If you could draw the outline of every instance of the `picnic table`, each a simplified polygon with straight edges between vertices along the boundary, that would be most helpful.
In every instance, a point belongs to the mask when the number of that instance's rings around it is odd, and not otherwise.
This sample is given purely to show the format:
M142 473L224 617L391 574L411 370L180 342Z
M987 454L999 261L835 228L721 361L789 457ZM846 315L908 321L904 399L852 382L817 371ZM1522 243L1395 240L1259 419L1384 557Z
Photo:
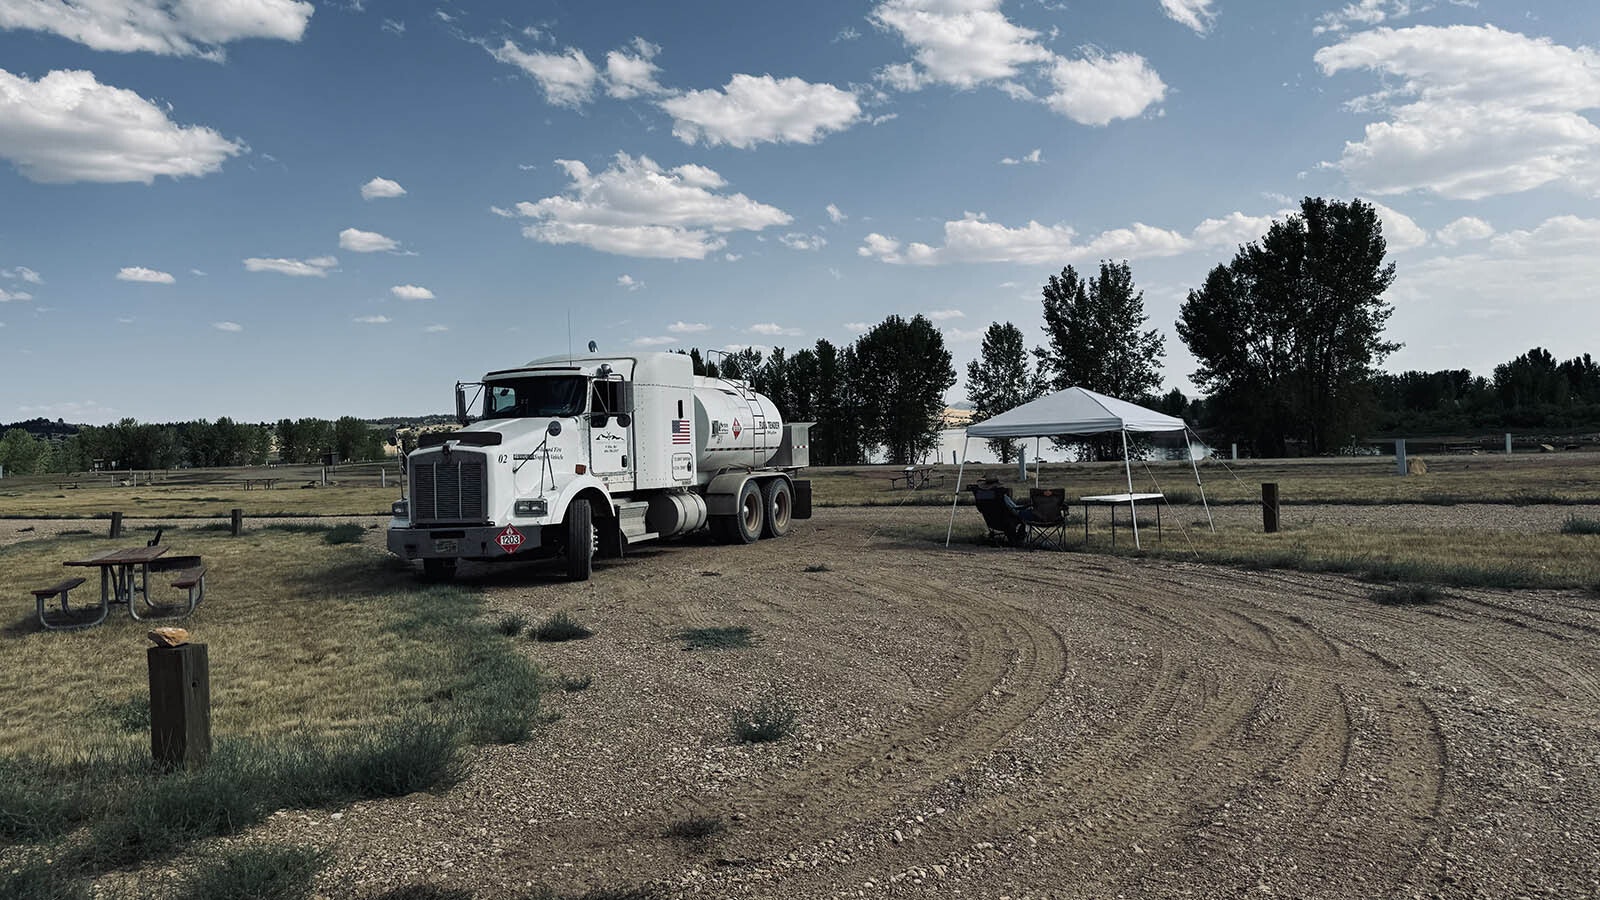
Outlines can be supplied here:
M933 466L906 466L899 475L890 478L891 489L896 487L898 483L903 483L907 489L918 489L926 486L930 481L933 470Z
M243 479L244 488L248 491L252 489L258 484L267 489L272 489L280 478L276 476L271 477L256 477Z
M1078 499L1084 504L1085 526L1085 542L1089 538L1089 505L1106 505L1111 507L1111 521L1112 547L1115 547L1117 517L1116 512L1120 505L1133 505L1136 501L1157 500L1164 500L1164 493L1120 493L1118 494L1083 496ZM1155 506L1157 518L1158 540L1162 540L1161 529L1161 506L1159 502Z
M205 568L200 556L183 556L163 558L169 549L166 545L153 544L108 551L86 559L68 560L62 564L69 567L99 568L101 577L98 617L90 621L73 621L67 593L85 582L83 578L68 579L54 586L33 591L41 624L46 628L83 627L104 622L111 604L126 604L131 617L137 620L186 616L192 613L203 597ZM187 603L161 604L149 600L149 581L151 571L172 573L172 586L187 591ZM45 611L46 600L59 596L66 622L51 622Z

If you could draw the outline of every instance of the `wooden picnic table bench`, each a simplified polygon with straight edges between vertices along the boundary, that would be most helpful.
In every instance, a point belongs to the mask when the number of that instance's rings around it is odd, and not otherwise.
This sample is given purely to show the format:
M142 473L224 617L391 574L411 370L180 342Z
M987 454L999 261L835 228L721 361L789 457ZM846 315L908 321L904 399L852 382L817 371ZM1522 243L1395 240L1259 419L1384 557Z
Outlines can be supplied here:
M74 577L62 581L49 587L32 590L36 603L38 617L42 627L52 630L57 630L88 627L99 624L108 616L108 606L103 595L97 617L78 622L71 611L69 592L85 583L85 577ZM53 618L47 613L46 605L52 598L58 598L61 611L59 617Z

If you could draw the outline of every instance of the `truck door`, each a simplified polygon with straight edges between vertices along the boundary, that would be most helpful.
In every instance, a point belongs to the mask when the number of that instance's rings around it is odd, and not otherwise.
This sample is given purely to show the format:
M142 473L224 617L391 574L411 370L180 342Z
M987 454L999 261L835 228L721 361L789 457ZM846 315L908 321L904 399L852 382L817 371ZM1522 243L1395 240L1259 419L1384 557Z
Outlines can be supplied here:
M590 465L595 476L621 475L632 471L632 456L633 432L630 409L626 403L626 383L619 379L596 379L593 383L590 407Z

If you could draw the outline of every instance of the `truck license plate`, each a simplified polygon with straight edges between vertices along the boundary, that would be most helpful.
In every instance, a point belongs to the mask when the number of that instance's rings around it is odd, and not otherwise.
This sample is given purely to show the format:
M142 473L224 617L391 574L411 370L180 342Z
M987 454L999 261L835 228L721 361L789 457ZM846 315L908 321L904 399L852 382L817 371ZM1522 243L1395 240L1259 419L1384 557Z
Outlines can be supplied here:
M439 553L453 553L457 551L457 541L454 539L441 539L433 541L434 552Z

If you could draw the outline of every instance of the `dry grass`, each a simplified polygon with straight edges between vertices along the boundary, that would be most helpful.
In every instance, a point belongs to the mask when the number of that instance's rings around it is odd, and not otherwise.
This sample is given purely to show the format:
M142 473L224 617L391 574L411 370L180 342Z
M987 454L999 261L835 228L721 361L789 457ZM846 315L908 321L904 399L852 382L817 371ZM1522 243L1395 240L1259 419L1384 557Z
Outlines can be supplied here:
M234 539L224 533L179 531L164 538L174 553L203 555L208 566L206 598L195 615L181 624L209 646L214 733L220 737L265 737L293 733L324 735L367 730L392 718L394 709L414 709L450 687L439 682L460 667L460 647L424 638L426 611L441 607L422 592L404 565L381 554L382 532L368 532L359 544L328 545L316 534L258 530ZM0 720L0 753L141 747L148 736L118 726L128 706L146 695L145 625L115 606L105 625L80 632L37 632L29 589L53 583L69 573L61 562L133 543L96 537L65 537L0 546L0 593L9 627L0 637L9 665L0 669L0 696L6 697L7 715ZM155 599L177 599L178 590L153 580ZM88 601L98 586L92 579L75 593L75 601Z
M232 508L242 508L246 517L298 515L384 515L399 494L399 486L333 486L301 489L295 486L281 484L270 490L259 488L247 491L239 484L106 486L100 485L60 491L52 484L16 486L9 480L0 483L0 518L48 518L59 517L108 518L111 512L120 511L127 517L154 518L228 517Z

